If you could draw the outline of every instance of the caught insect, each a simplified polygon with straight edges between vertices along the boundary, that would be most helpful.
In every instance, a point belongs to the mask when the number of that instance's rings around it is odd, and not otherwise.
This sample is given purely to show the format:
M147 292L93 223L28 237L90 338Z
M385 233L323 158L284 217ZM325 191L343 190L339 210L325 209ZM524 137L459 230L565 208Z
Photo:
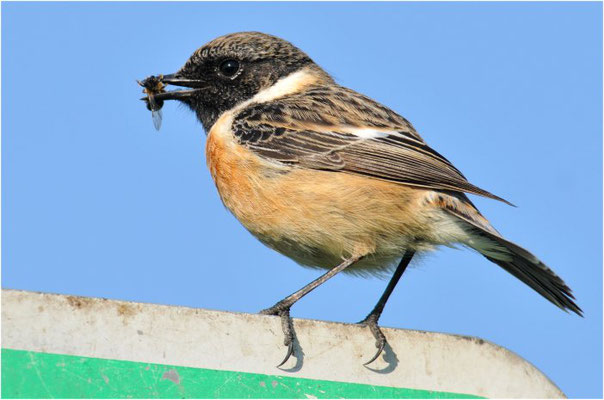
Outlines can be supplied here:
M147 105L147 109L151 111L154 127L159 131L161 127L162 119L162 114L161 109L163 106L163 100L159 100L155 99L155 95L165 92L166 85L163 82L163 74L158 76L151 76L141 81L137 81L139 85L143 87L143 91L147 96L145 100Z

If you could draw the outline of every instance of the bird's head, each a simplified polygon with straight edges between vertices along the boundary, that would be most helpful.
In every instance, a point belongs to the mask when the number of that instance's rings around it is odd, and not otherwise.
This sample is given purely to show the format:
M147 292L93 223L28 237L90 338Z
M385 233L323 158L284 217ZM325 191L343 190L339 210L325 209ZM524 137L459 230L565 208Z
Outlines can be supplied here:
M218 37L195 51L180 70L173 74L164 75L161 79L164 84L179 86L187 89L164 92L154 96L158 101L169 100L178 100L191 107L207 132L222 113L245 101L250 99L260 92L274 85L277 81L298 71L305 70L317 75L322 75L323 79L331 79L305 53L290 43L277 37L257 32L241 32Z

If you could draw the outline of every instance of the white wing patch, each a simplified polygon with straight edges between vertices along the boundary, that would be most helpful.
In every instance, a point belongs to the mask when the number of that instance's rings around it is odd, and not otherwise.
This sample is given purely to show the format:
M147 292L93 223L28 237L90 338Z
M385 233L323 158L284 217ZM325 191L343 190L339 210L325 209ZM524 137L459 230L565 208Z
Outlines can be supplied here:
M381 131L374 128L364 128L348 127L344 127L342 130L343 132L350 133L363 139L369 139L384 138L390 135L396 135L399 133L395 131Z

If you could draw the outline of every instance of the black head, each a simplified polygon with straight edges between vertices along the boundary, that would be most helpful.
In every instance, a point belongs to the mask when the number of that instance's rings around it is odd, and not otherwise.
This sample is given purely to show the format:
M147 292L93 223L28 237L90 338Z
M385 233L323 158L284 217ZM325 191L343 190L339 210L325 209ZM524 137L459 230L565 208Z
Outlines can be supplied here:
M185 64L177 73L163 76L163 83L192 88L188 90L165 92L155 97L162 100L173 99L181 101L194 110L207 132L220 115L238 104L251 98L260 91L271 86L280 79L302 68L309 67L323 73L306 54L288 42L277 37L257 32L242 32L227 35L217 38L195 51Z

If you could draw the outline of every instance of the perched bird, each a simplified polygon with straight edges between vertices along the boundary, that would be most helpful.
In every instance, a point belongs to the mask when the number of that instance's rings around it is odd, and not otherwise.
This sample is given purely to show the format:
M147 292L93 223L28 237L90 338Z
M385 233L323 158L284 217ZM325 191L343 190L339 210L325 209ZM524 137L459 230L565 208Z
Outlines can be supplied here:
M447 159L427 145L408 120L388 108L361 94L339 85L306 54L284 39L257 32L242 32L219 37L195 51L178 72L140 83L152 91L158 79L164 84L190 88L172 91L147 92L155 110L166 100L178 100L194 111L207 133L206 153L207 163L223 203L247 229L264 244L303 265L328 270L324 275L262 312L281 316L287 354L281 365L293 354L294 334L289 309L296 301L337 273L344 271L363 275L393 273L386 290L374 308L361 323L369 328L376 339L377 353L367 364L375 360L385 347L386 339L378 325L378 320L390 295L415 253L432 250L439 245L461 244L475 250L519 279L561 309L581 313L568 286L549 268L530 252L502 237L467 197L468 193L506 201L470 183Z

